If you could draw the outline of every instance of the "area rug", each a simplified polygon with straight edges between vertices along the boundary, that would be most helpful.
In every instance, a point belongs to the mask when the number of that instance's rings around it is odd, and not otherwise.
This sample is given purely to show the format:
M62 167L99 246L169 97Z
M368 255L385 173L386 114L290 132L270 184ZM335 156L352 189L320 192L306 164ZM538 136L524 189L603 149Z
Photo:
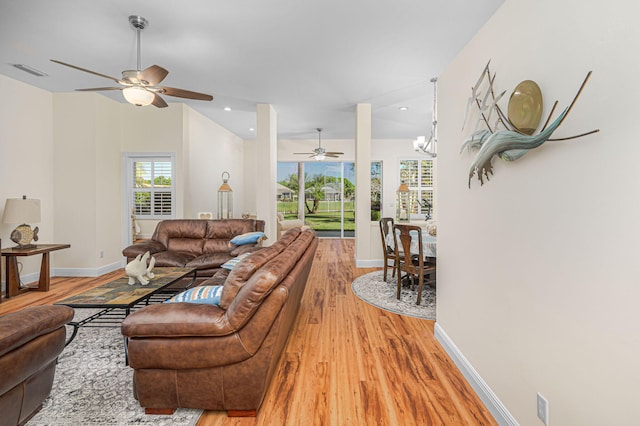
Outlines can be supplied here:
M423 288L421 304L416 306L417 290L413 290L409 287L402 286L400 300L397 299L397 277L391 277L391 272L389 269L386 283L383 279L383 271L381 270L363 275L354 280L352 284L352 290L356 296L365 302L382 309L399 314L414 317L430 320L436 320L436 293L435 288L425 284Z
M144 410L134 398L132 390L133 369L125 365L124 342L119 327L82 327L75 338L63 351L59 357L52 392L44 402L42 410L27 423L28 426L65 426L72 425L95 426L146 425L171 425L194 426L203 410L187 409L178 409L172 416L162 415L145 415ZM93 311L89 310L77 310L74 321L86 317ZM67 327L67 335L70 335L71 327Z

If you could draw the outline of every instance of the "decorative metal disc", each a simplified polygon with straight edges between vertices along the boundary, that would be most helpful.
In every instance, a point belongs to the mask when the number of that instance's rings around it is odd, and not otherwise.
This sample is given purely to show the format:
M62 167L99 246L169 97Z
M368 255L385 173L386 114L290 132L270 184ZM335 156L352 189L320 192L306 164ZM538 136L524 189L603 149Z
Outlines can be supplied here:
M521 132L528 135L532 135L536 130L540 122L542 114L542 94L538 84L531 80L525 80L518 84L511 95L508 106L508 117L510 122Z

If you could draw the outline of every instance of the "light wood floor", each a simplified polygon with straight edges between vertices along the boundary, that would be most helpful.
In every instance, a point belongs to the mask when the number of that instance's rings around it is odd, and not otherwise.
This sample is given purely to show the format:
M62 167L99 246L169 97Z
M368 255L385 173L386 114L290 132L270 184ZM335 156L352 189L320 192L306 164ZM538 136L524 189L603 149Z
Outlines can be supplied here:
M354 278L376 269L356 269L354 263L354 240L322 239L315 258L299 315L264 401L256 418L228 418L225 412L204 412L197 426L311 425L495 425L495 422L433 335L434 322L389 313L364 303L351 292L350 285ZM0 302L0 314L17 310L26 306L51 303L121 276L124 272L120 270L97 278L53 278L49 293L31 292Z

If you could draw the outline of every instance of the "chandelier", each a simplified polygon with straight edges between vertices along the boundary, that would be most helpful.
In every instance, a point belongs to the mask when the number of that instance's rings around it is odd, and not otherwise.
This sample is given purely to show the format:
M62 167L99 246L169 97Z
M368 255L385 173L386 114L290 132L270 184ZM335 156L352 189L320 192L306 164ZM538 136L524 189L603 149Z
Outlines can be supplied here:
M430 80L433 84L434 88L431 135L427 141L426 136L418 136L413 142L414 150L428 155L434 159L437 155L437 119L436 115L437 97L437 78L435 77Z

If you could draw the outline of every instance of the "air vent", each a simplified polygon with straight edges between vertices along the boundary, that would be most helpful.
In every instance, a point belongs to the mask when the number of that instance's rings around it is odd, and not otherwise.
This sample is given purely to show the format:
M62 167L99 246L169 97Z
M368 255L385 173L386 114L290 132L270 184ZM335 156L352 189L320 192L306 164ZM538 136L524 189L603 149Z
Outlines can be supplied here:
M45 73L27 65L21 64L12 64L14 67L23 71L39 77L43 77L49 75Z

